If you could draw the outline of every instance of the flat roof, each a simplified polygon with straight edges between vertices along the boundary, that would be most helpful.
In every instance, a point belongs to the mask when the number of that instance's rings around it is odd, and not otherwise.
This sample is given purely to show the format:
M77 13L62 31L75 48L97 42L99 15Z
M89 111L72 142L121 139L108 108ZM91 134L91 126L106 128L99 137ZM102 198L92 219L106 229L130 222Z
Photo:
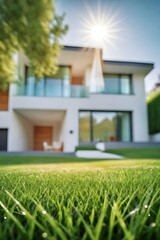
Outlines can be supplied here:
M137 66L142 67L146 67L153 68L154 66L154 64L152 63L141 62L127 61L121 61L107 60L103 60L103 63L115 65L128 66L132 66L139 67Z
M103 63L115 65L128 66L143 67L149 67L151 69L155 68L154 67L154 63L138 62L130 61L110 60L103 60ZM67 45L63 46L62 50L66 50L70 51L68 50L74 51L87 50L85 51L89 50L93 50L96 48L87 47L71 46L70 46ZM101 51L103 50L101 49L100 49Z
M70 46L64 45L62 49L63 50L68 50L69 51L70 50L74 51L87 50L85 51L89 50L93 50L96 48L86 47L74 46ZM102 50L102 49L101 48L101 50Z

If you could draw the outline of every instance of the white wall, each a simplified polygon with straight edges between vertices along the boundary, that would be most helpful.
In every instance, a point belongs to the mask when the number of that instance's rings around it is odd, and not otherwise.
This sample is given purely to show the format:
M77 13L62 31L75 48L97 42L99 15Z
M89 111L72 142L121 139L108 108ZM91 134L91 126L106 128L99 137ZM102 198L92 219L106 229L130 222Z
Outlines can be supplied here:
M10 124L10 113L7 111L0 111L0 128L9 128Z
M74 107L69 109L68 110L66 113L62 130L63 132L62 136L62 140L64 143L64 151L67 152L71 152L75 150L75 148L78 144L78 139L79 129L78 125L79 123L78 114L78 110Z
M160 133L155 134L151 135L150 136L150 141L155 142L160 142Z
M25 118L20 114L14 111L11 113L10 122L10 126L8 140L8 151L23 151L32 150L33 148L33 127L32 123Z
M134 105L133 116L133 140L138 142L149 141L148 126L148 122L147 107L145 99L144 82L144 77L139 75L135 75L133 79L134 85L135 94L136 96Z
M53 123L53 137L52 141L59 141L60 137L61 126L61 122L57 122Z

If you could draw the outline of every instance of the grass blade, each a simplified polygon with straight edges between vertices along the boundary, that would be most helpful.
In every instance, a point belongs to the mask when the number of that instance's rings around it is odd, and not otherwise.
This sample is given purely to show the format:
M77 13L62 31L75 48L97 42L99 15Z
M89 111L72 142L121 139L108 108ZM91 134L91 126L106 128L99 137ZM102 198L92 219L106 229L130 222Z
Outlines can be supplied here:
M8 208L0 201L0 205L4 210L6 213L14 222L22 233L26 234L26 230L25 229L21 223L9 210L10 209L6 209Z

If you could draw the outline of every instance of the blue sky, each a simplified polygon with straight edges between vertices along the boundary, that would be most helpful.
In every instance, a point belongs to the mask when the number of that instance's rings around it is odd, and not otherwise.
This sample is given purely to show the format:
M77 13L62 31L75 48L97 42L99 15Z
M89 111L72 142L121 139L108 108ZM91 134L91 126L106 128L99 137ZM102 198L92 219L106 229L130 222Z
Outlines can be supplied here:
M95 15L96 17L98 4L100 4L103 13L105 12L107 17L113 17L113 23L119 22L114 26L114 30L119 30L114 33L116 39L113 39L113 45L106 43L103 49L103 58L106 60L118 60L129 61L150 62L155 64L155 69L146 77L145 82L146 92L152 89L154 85L158 80L158 75L160 75L160 0L56 0L56 8L59 13L65 12L66 14L65 22L69 25L69 30L66 36L64 37L63 44L67 45L80 46L88 46L84 42L84 33L81 32L84 27L82 23L85 19L89 19L89 16L87 8L88 6Z

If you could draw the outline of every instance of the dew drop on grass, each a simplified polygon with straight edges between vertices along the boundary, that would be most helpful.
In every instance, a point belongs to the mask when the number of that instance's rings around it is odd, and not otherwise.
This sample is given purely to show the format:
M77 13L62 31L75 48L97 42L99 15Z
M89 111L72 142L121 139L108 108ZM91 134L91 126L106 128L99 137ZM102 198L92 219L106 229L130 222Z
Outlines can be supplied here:
M46 212L44 209L42 212L45 216Z
M155 224L154 222L149 225L152 227L156 227L156 222Z
M148 207L148 205L146 205L143 207L147 209Z
M22 210L22 215L26 216L25 215L27 214L23 211Z
M46 232L44 232L43 234L42 232L42 237L44 238L48 238L46 237L48 236Z
M5 221L7 218L5 215L4 217Z
M132 210L129 214L129 215L133 215L139 211L139 208L136 208Z

